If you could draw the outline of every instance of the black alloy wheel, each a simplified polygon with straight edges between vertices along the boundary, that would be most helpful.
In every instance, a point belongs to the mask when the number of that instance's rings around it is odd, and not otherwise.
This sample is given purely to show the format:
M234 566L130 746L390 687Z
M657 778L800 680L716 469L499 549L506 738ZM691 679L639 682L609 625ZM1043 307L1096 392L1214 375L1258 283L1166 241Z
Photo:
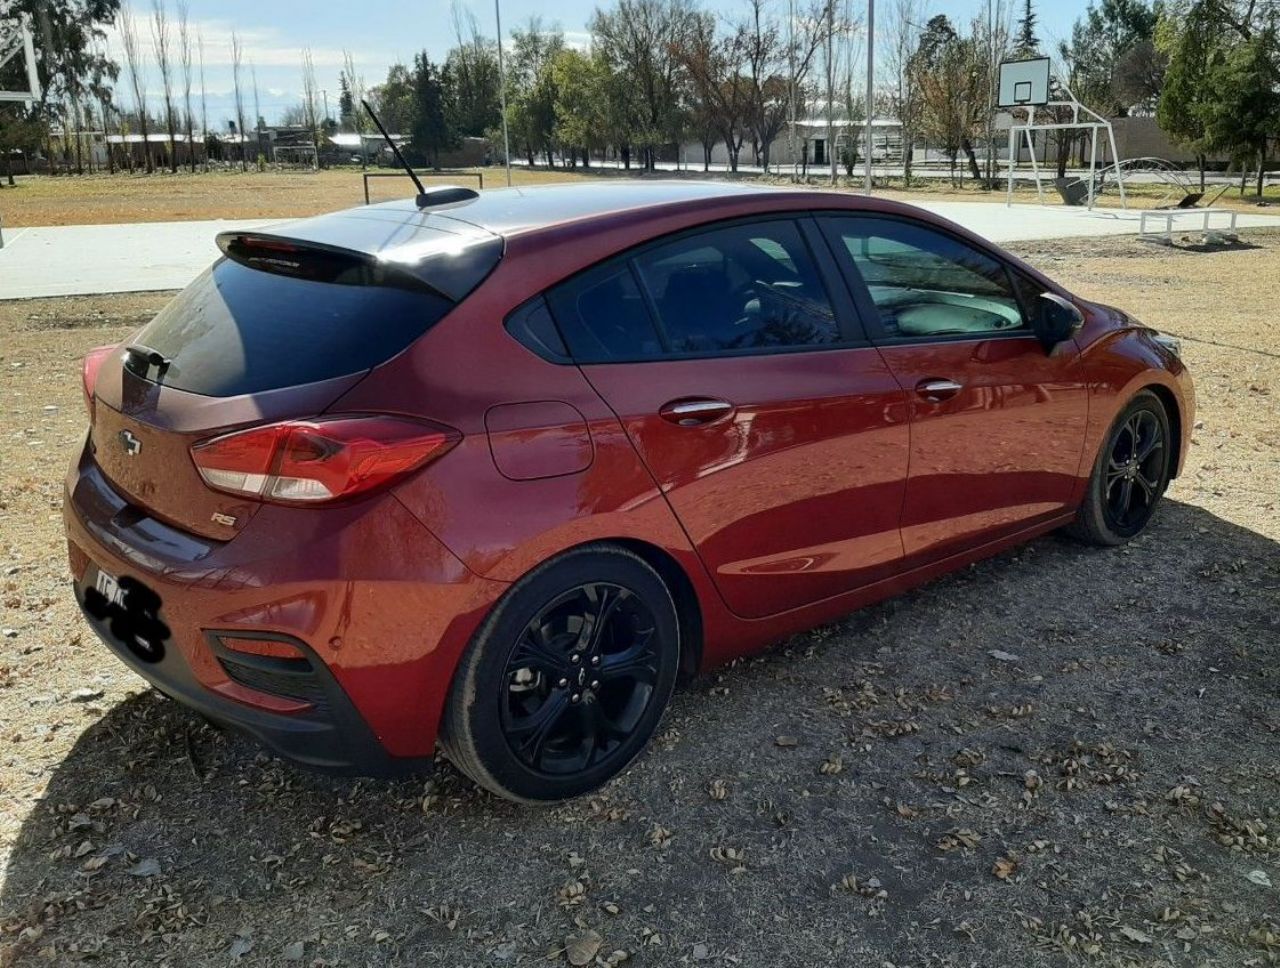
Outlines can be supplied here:
M500 685L501 730L515 756L530 769L547 774L572 774L606 762L622 750L654 696L660 658L654 648L655 618L643 600L622 585L593 581L568 590L553 599L530 620L508 658Z
M1113 436L1104 481L1105 508L1108 523L1117 533L1137 533L1150 517L1164 487L1167 461L1165 432L1155 413L1146 409L1139 409L1129 415Z
M473 638L456 671L440 732L440 742L452 762L478 784L505 798L531 803L563 800L593 791L623 770L641 752L656 729L672 693L680 666L681 628L670 590L649 562L627 549L602 542L578 547L543 564L515 583L500 599Z

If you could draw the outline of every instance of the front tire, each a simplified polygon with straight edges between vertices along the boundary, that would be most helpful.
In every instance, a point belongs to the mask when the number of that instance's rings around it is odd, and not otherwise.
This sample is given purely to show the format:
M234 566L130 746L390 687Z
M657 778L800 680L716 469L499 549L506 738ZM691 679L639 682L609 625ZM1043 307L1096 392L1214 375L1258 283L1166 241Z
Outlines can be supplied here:
M1115 546L1126 542L1142 532L1150 521L1170 479L1173 449L1169 419L1164 405L1154 393L1145 390L1139 392L1120 413L1103 443L1090 478L1084 500L1075 521L1066 528L1067 533L1087 543L1104 546Z
M539 567L510 588L474 637L455 675L441 730L441 743L448 758L473 781L500 796L521 802L551 802L593 791L623 770L642 750L657 727L674 688L679 664L679 625L672 596L659 575L641 557L615 546L597 544L575 549Z

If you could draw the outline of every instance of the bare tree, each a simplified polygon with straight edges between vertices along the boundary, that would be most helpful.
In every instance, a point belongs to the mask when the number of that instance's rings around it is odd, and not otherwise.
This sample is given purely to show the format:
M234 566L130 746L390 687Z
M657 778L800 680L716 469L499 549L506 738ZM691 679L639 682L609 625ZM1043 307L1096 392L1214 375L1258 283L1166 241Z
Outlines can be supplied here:
M363 77L356 73L353 56L350 51L343 49L344 71L352 103L350 118L352 126L359 137L362 168L367 168L367 154L363 136L365 129L366 118L362 103L366 95ZM458 24L459 8L454 6L455 28L461 49L461 33ZM473 34L477 32L473 16L471 22Z
M261 159L264 153L262 149L263 121L260 111L259 92L256 77L256 66L251 62L250 67L254 109L255 151L255 159Z
M119 30L126 69L132 90L142 138L143 153L146 172L150 174L154 171L148 137L148 119L146 98L145 55L141 47L137 26L131 7L127 5L122 5L119 12Z
M767 169L770 163L771 146L804 99L805 82L818 52L827 37L827 5L838 1L830 0L815 4L792 20L788 38L784 39L780 25L766 10L767 0L749 0L750 10L739 29L745 43L746 69L750 90L747 124L760 153L762 165Z
M730 170L737 172L740 151L746 132L745 118L749 103L750 84L743 72L745 45L741 30L726 37L718 37L714 17L707 12L691 16L676 50L678 57L687 73L694 98L694 127L714 131L726 146ZM704 170L709 167L710 153L716 139L700 132L704 150Z
M904 181L908 187L911 183L914 143L920 132L922 100L916 67L926 0L896 0L890 12L881 48L885 70L890 79L887 98L890 108L900 125L903 159ZM868 110L874 112L874 105L869 105Z
M189 5L187 0L177 0L179 51L179 59L182 71L185 127L190 171L194 174L196 167L193 133L193 118L191 97L193 82L193 66L192 57L193 51L189 26Z
M234 100L237 118L237 130L240 152L240 159L242 171L247 170L244 112L241 77L243 58L243 48L237 32L233 30L231 37Z
M204 47L202 31L198 29L197 33L201 110L201 124L202 136L206 145L203 166L203 171L208 172L208 129L207 92L205 78L205 66Z
M302 50L303 83L303 95L307 126L311 132L313 148L313 167L319 168L319 132L320 124L319 109L317 101L318 90L311 51L309 47Z
M177 172L176 131L173 97L173 65L171 55L172 35L164 0L152 0L152 16L151 27L156 60L161 76L165 110L165 118L169 141L169 158L171 172Z

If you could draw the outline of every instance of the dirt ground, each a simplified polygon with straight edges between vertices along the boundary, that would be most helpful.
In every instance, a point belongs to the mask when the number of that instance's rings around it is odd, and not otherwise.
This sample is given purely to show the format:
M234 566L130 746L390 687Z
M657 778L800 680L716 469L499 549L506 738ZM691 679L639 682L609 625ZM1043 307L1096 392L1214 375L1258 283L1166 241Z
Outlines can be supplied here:
M1121 550L1096 550L1050 536L700 679L679 693L652 749L598 796L551 809L518 808L478 792L443 762L434 776L393 782L323 778L288 767L161 698L106 654L80 620L66 583L59 515L61 477L84 432L77 359L88 347L119 339L166 301L163 294L0 304L0 963L146 965L539 965L594 955L596 964L957 968L1007 966L1260 966L1280 964L1280 343L1280 235L1252 233L1230 250L1159 249L1125 238L1025 245L1019 251L1084 295L1123 305L1150 324L1180 335L1200 393L1194 446L1150 532Z
M315 172L292 170L241 173L237 171L143 175L35 176L18 178L16 188L0 187L0 218L5 226L20 227L209 219L302 217L350 207L363 202L363 185L360 169L348 167ZM902 190L900 181L879 179L877 193L903 201L923 199L969 201L1003 198L1003 192L988 193L967 182L955 187L943 179L918 180L910 191ZM586 177L618 177L617 170L530 170L518 167L513 170L513 183L519 186L576 180ZM425 177L427 185L454 182L472 187L480 174L485 188L505 186L505 170L492 167ZM378 177L370 180L370 200L381 201L407 196L411 186L401 177ZM1152 207L1165 197L1166 189L1153 186L1131 186L1131 206ZM1216 206L1259 212L1250 195L1242 200L1234 188L1221 197ZM725 178L723 174L706 175L696 170L683 176L661 171L654 177ZM1038 199L1033 189L1019 186L1014 200L1030 203ZM1280 205L1280 186L1268 187L1269 204ZM830 185L824 178L810 177L806 183L819 189ZM1104 197L1103 205L1119 205L1118 198ZM1051 186L1047 191L1049 202L1057 200ZM769 181L789 184L789 179L775 178ZM757 180L757 176L743 176L745 180ZM391 169L378 169L385 176Z

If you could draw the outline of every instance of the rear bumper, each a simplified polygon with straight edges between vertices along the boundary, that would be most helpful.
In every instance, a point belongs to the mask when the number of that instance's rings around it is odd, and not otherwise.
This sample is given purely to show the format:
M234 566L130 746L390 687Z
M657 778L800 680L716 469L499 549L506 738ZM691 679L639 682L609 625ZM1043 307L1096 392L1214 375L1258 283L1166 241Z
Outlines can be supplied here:
M73 465L65 483L64 516L74 591L88 622L114 655L162 692L219 723L250 734L282 756L312 768L341 773L388 774L423 768L433 753L436 731L456 663L479 622L507 585L471 573L389 494L331 510L263 507L236 538L224 543L205 540L151 518L116 494L87 453ZM272 680L235 664L216 633L287 640L306 657L306 689L270 691ZM147 602L147 637L164 636L158 650L138 642L133 621L121 610L109 611L93 587L99 570L123 581Z
M391 757L332 676L323 670L323 700L291 714L274 712L218 695L198 680L180 649L168 647L155 662L145 658L112 630L112 618L93 614L85 603L86 582L76 582L75 591L83 616L104 644L122 662L164 695L194 710L217 724L249 735L280 756L306 767L333 774L389 775L426 769L431 757Z

